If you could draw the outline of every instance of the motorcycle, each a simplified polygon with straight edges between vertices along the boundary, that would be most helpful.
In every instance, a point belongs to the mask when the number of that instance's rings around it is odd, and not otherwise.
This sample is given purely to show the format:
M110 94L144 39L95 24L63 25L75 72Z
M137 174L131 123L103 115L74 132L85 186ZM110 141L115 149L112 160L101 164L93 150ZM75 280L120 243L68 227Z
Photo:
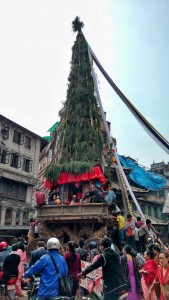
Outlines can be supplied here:
M28 285L28 300L36 300L38 295L38 290L40 281L40 277L38 276L32 276L30 279L30 281Z
M10 277L7 283L6 284L2 284L0 287L0 295L4 297L5 300L13 300L17 299L15 297L15 285L17 278L16 276L10 275ZM1 299L3 299L2 297Z
M36 274L36 277L34 274L31 278L27 278L26 280L28 284L28 300L37 300L38 296L38 290L40 282L40 275ZM61 296L61 295L59 296L52 297L50 298L49 296L48 300L74 300L74 297Z
M38 296L38 291L40 280L40 276L32 276L30 279L30 281L28 287L28 300L36 300ZM51 300L71 300L73 299L68 297L62 296L55 296L57 297L52 297ZM50 300L50 298L48 299Z

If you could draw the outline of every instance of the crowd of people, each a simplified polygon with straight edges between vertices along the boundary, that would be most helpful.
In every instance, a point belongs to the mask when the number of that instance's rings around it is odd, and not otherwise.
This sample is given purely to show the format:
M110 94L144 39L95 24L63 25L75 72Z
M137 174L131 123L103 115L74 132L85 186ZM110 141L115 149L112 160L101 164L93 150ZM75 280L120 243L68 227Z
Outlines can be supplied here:
M124 241L126 242L139 253L145 253L146 237L147 237L153 240L157 235L158 237L158 233L152 225L150 219L146 219L143 223L140 216L137 217L137 221L134 221L132 216L131 214L127 214L126 219L125 219L123 211L122 212L119 208L112 212L112 217L107 225L108 235L116 245L120 248L123 246Z
M24 280L28 283L32 275L41 276L37 300L45 300L49 297L56 297L60 294L58 275L52 262L53 258L57 266L61 276L65 276L69 273L73 278L72 296L81 299L88 296L89 292L80 286L80 279L85 277L92 271L98 268L102 267L103 287L103 295L105 300L119 300L123 299L130 300L139 300L143 299L148 300L165 300L169 299L169 249L168 245L164 245L159 238L154 239L147 236L147 231L150 225L149 220L145 224L139 219L134 223L129 215L125 224L125 232L128 228L127 225L130 220L131 230L137 225L141 230L146 229L145 248L143 253L138 253L136 245L130 237L133 235L126 235L120 249L115 246L110 237L103 237L98 245L94 239L88 245L82 237L78 242L74 241L68 241L66 251L61 250L61 244L57 238L50 238L45 246L45 241L39 239L37 245L37 249L31 252L29 257L27 254L25 242L21 239L10 246L3 240L0 244L0 264L2 268L0 275L1 284L5 284L11 275L17 276L16 287L16 295L21 296L25 293L22 289ZM81 260L85 261L89 263L86 269L81 270ZM25 273L24 264L28 262L28 269Z
M16 295L20 296L23 295L22 286L22 277L24 273L24 263L27 263L27 258L25 242L23 240L19 240L19 242L16 238L16 242L11 245L13 246L8 246L8 243L5 241L0 242L0 264L1 268L0 275L0 283L5 285L10 278L10 276L15 276L16 278L15 287L16 291Z
M138 300L144 299L147 300L165 300L169 299L169 249L168 245L164 245L159 238L153 241L151 238L145 239L145 250L143 254L136 251L136 247L132 247L127 241L123 243L122 251L117 252L111 239L106 238L101 241L101 244L105 242L105 240L111 253L110 249L113 250L113 256L116 252L116 258L118 261L118 270L123 274L123 278L126 286L122 293L124 292L124 299L131 300L133 299ZM119 293L113 295L113 288L112 281L114 281L114 277L118 277L120 281L121 276L116 272L116 268L113 265L113 260L115 257L111 261L107 260L108 264L107 266L105 264L104 251L106 250L102 248L102 255L100 259L96 262L92 263L87 269L80 274L80 277L86 276L90 272L96 268L104 265L109 272L109 279L111 279L110 286L112 293L111 292L107 294L106 290L103 289L105 299L122 299L123 296L120 298ZM107 281L106 276L103 271L103 279ZM112 269L113 275L109 269L108 265ZM118 282L117 289L120 286ZM141 223L139 219L137 222ZM107 284L108 287L108 281Z
M15 291L18 296L23 295L23 280L29 285L31 276L40 276L40 282L37 300L48 300L49 297L54 297L58 296L60 292L59 281L59 276L71 275L73 279L72 297L76 296L78 300L89 296L89 291L80 286L80 280L85 277L92 271L98 268L102 267L103 289L103 296L105 300L139 300L143 299L148 300L169 300L169 249L168 245L164 245L158 237L159 234L152 225L150 219L143 220L138 216L136 221L129 212L126 217L116 204L116 193L111 189L102 192L99 186L94 186L78 203L79 199L74 193L71 200L68 204L73 205L80 203L99 203L106 202L110 204L111 212L111 216L107 224L107 231L106 236L102 238L99 244L93 239L87 245L85 240L81 237L78 241L69 241L64 252L58 239L56 238L50 238L46 245L43 239L43 227L41 222L31 219L29 224L28 243L37 238L37 249L28 254L26 251L26 245L24 239L15 240L9 248L5 241L0 242L0 264L2 268L0 275L0 280L1 284L5 284L11 275L15 275L17 279ZM53 205L61 203L58 186L50 194L48 200L48 204ZM41 201L37 205L44 205L44 195L37 191L37 195L41 197ZM81 261L85 261L89 263L85 269L81 270ZM25 273L24 264L28 263L28 269Z

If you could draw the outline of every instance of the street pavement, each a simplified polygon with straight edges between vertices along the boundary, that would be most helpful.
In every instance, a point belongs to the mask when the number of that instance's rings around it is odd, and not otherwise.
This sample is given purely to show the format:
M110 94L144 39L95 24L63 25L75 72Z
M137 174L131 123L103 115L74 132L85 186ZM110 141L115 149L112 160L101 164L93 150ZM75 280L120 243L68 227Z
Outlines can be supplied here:
M24 296L16 296L16 300L27 300L28 298L29 297L25 294Z

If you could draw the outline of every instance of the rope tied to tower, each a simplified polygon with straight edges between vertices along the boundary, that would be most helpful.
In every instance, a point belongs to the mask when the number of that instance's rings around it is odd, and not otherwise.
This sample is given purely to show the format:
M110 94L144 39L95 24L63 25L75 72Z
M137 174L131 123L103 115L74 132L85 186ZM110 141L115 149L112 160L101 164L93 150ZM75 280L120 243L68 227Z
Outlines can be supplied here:
M91 58L91 60L95 60L94 61L103 75L106 79L110 85L114 90L123 102L128 108L137 120L146 131L154 140L161 148L169 154L169 141L164 137L163 137L161 133L157 131L157 130L137 109L127 98L117 86L114 82L110 77L101 64L98 59L89 45L88 46L88 52Z

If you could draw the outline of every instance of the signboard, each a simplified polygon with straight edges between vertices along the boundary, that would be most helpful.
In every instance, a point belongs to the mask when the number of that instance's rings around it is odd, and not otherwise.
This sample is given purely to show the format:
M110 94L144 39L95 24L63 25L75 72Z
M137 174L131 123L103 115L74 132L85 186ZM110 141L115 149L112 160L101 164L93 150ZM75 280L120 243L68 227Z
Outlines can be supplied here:
M94 293L100 298L103 298L102 291L102 287L103 285L102 278L97 285L96 285L94 289ZM95 279L99 276L102 275L102 269L100 268L97 269L91 272L86 276L88 276L94 279ZM90 279L86 278L85 279L81 279L81 283L80 284L83 288L87 289L90 281ZM82 271L88 267L91 263L85 261L81 261L81 267Z

